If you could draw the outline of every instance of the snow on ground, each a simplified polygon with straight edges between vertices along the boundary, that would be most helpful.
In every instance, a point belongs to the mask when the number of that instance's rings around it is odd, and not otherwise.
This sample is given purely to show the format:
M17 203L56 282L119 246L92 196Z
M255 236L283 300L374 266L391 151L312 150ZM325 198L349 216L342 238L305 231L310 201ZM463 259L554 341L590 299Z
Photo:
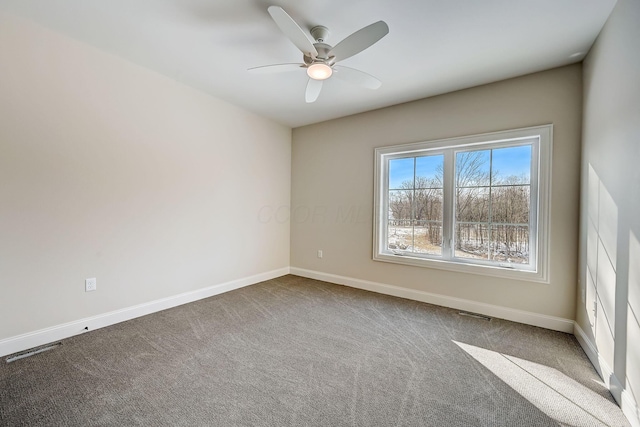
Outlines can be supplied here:
M389 249L420 253L441 255L441 242L433 243L429 241L427 233L427 228L421 227L416 227L415 239L413 233L413 227L388 226L388 245ZM474 246L478 249L472 249L464 250L456 249L455 256L460 258L475 259L487 259L488 257L486 252L480 248L481 244L477 243ZM508 259L504 252L501 251L496 254L496 258L500 261L507 261L519 263L524 263L528 262L528 254L513 254Z

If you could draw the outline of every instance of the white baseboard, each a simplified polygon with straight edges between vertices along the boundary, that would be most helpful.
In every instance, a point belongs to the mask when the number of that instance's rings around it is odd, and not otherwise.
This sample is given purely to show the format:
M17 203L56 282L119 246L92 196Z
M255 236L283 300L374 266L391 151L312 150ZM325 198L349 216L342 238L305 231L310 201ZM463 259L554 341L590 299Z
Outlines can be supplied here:
M16 336L0 340L0 357L29 349L97 329L188 303L275 278L288 274L290 271L289 267L283 268L227 282L161 299L94 316Z
M625 389L622 393L622 400L621 407L625 415L633 427L640 427L640 409L633 396L629 391Z
M622 383L614 373L612 368L608 364L600 355L595 344L589 338L581 327L575 322L574 330L574 334L596 370L611 393L614 398L620 406L623 412L633 427L640 427L640 409L631 393L625 389Z
M573 334L575 321L567 319L530 312L453 297L436 294L423 291L405 288L387 284L369 281L304 269L291 267L289 272L295 275L338 284L379 293L433 304L450 308L482 314L487 316L494 317Z
M602 357L601 358L596 346L588 337L582 328L574 321L574 334L576 338L593 365L607 387L610 388L610 380L613 375L613 371Z

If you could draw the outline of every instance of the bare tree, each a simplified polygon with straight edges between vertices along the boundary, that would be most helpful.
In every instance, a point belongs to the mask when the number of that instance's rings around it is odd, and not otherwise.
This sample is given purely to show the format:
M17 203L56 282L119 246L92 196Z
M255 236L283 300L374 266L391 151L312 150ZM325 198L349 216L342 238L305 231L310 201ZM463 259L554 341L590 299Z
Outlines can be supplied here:
M457 153L456 160L455 188L456 206L456 221L460 223L456 228L456 249L463 250L468 244L462 244L466 242L477 241L480 251L485 245L485 231L483 225L476 223L488 221L488 206L490 202L486 190L490 184L489 166L487 160L485 150Z

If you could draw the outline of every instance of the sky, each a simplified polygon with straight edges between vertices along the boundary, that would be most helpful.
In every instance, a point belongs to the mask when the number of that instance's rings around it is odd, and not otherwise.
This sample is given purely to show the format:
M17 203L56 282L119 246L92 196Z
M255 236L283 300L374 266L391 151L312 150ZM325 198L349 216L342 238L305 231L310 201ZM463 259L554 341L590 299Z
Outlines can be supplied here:
M531 145L525 145L523 146L502 148L490 150L481 150L486 161L484 166L486 171L489 172L490 162L490 152L493 151L493 166L494 176L497 170L501 176L520 175L530 176L531 152ZM414 158L402 158L389 160L389 189L400 188L401 182L408 181L413 181L414 173ZM441 153L437 155L417 157L415 161L416 169L416 177L420 176L428 178L435 178L438 166L442 167L444 157Z
M410 158L406 158L390 160L389 165L389 175L390 183L389 188L400 188L400 184L405 181L409 181L413 182L414 174L414 157ZM428 179L435 178L438 166L442 167L444 156L440 154L440 155L418 157L415 162L416 164L416 176L424 177Z

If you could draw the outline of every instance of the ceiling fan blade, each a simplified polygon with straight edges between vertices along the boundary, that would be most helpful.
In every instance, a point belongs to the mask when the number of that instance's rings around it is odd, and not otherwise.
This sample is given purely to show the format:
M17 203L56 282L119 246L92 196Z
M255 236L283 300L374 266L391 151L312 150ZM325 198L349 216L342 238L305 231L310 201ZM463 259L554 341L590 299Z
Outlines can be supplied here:
M286 63L284 64L278 64L262 66L254 67L248 69L249 72L256 74L267 74L285 72L295 71L305 68L304 64L298 63Z
M350 57L366 49L384 37L389 31L388 25L383 21L379 21L357 31L346 38L336 45L329 54L335 56L335 61L340 61Z
M316 80L310 78L307 85L305 95L305 101L308 103L312 103L316 101L321 91L323 84L323 80Z
M333 76L347 82L351 83L370 89L378 89L382 85L381 81L369 74L359 70L339 65L335 65L333 68L335 72Z
M314 58L318 55L318 53L311 39L289 15L279 6L269 6L268 11L272 18L281 30L293 43L297 47L305 54Z

